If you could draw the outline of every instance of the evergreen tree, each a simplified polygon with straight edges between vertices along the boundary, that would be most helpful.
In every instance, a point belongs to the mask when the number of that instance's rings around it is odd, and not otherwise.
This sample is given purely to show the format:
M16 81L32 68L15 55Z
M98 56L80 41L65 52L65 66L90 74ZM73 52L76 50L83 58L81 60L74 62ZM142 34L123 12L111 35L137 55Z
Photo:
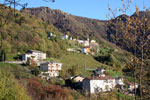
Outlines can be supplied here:
M6 54L4 50L2 50L0 56L0 61L4 62L6 59Z

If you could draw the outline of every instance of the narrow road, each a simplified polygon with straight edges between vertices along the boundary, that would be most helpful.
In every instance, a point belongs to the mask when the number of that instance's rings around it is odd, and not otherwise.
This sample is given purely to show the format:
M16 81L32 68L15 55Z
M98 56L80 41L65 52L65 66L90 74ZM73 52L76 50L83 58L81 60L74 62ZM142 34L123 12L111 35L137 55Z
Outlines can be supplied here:
M25 62L21 61L4 61L6 62L2 62L0 63L4 63L17 64L23 64Z

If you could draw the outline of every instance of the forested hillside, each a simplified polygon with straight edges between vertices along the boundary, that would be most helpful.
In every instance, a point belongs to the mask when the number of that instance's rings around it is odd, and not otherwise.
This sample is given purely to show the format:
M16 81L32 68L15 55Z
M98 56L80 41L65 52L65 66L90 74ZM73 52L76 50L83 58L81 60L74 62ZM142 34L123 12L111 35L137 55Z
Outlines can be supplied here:
M99 67L106 69L106 74L112 77L124 76L132 82L133 82L133 74L132 76L133 69L128 65L132 64L131 58L132 54L126 51L121 49L114 44L107 42L112 37L109 37L111 32L107 30L107 25L109 25L107 21L102 21L98 20L79 17L67 14L59 10L51 10L50 8L44 7L21 10L21 12L17 11L14 13L12 9L11 10L12 14L8 15L9 9L10 8L0 5L4 9L0 11L0 13L4 16L0 16L0 20L2 23L6 20L6 22L7 22L0 30L1 35L0 48L1 53L6 52L6 60L16 60L20 61L20 59L14 58L20 56L28 50L37 50L45 52L47 55L47 61L53 61L59 62L63 64L62 69L60 72L60 78L53 78L49 80L45 80L40 78L37 74L40 74L39 66L35 65L31 65L25 64L26 65L9 64L5 62L0 62L0 77L5 77L0 79L0 87L3 86L0 96L4 99L14 98L14 100L24 100L22 98L37 100L46 100L50 99L55 100L83 100L98 99L97 97L91 98L93 97L88 98L88 97L82 94L82 91L74 90L66 86L65 80L73 76L81 74L85 77L90 77L93 72L93 70ZM73 40L62 40L62 34L67 34L71 36L76 39L85 39L90 38L90 40L95 39L99 46L98 52L93 55L88 55L82 54L81 50L78 52L71 52L67 51L67 48L77 48L81 49L80 45L75 43ZM112 95L114 100L125 98L129 98L126 100L130 100L130 96L125 97L125 95L119 93L116 89L112 93L104 94L100 98L106 98L106 100L110 99ZM52 33L54 37L47 37ZM19 87L21 92L18 92ZM9 18L7 20L7 15ZM1 59L2 55L0 55ZM14 86L11 85L14 84Z
M133 25L135 18L137 18L136 13L131 16L123 15L118 16L117 18L105 21L93 19L86 18L72 15L59 10L54 10L47 7L42 7L38 8L30 8L20 10L26 14L29 14L37 16L37 17L42 19L44 21L49 24L52 24L60 30L61 32L66 33L68 32L73 36L81 38L88 38L86 37L95 38L101 42L106 40L111 42L117 45L122 47L122 48L131 52L133 52L133 45L131 45L132 39L125 40L126 33L127 35L128 33L128 37L132 37L133 39L133 34L129 34L131 31L134 32L135 25ZM147 12L140 12L139 15L139 20L142 22L144 18L144 15L148 20L148 22L147 23L149 23L149 12L147 9ZM129 31L127 25L129 21L128 22L129 17L131 19L133 19L132 25L129 26L131 26L132 30ZM149 24L146 24L146 27L145 27L147 34L149 31ZM137 42L137 45L141 44L139 43L141 42ZM140 41L140 38L138 38L139 40L137 41ZM140 32L140 28L139 31L137 32ZM137 36L140 37L140 36L141 35ZM140 50L137 51L140 52ZM147 35L148 37L148 34Z
M74 16L70 14L64 12L60 10L54 10L47 7L41 7L39 8L30 8L22 9L21 12L24 12L26 14L30 14L38 17L49 24L53 24L56 27L61 31L65 33L68 32L73 36L80 38L85 38L89 37L92 38L97 37L97 40L102 38L106 38L107 36L105 28L106 24L106 21L101 21L99 20L86 18L82 17Z
M61 36L62 33L56 28L52 25L51 24L47 24L43 21L42 20L31 15L26 15L17 11L16 10L15 18L13 14L9 16L9 19L7 20L7 24L5 24L5 26L1 28L0 33L1 31L1 37L0 35L1 40L0 42L2 50L3 50L7 53L18 53L18 52L22 53L30 49L40 50L47 53L49 57L50 56L59 56L60 52L64 52L65 50L65 43L58 38L58 39L49 40L48 37L47 37L50 32L58 36L58 37ZM0 9L0 13L4 16L1 16L2 22L4 21L2 20L6 20L8 13L9 12L7 6L5 9L1 10ZM3 6L2 4L1 6Z

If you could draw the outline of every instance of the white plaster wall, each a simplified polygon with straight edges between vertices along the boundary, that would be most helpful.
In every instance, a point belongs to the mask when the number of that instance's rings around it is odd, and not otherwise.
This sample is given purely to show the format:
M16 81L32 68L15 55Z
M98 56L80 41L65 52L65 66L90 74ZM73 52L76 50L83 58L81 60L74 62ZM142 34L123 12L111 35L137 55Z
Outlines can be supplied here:
M106 91L110 91L114 88L116 84L115 83L115 79L112 79L108 80L90 80L90 93L101 92L101 91L105 92Z
M36 56L37 58L37 60L41 60L46 59L46 53L41 53L33 52L32 54Z
M46 53L43 53L42 55L42 59L46 59Z
M120 79L116 79L116 84L119 85L124 85L123 80L123 78L118 78Z
M48 72L50 77L55 77L59 76L59 72L57 71L50 71Z
M48 64L49 68L47 69L52 70L61 70L62 66L62 64L60 63L55 63L53 64Z

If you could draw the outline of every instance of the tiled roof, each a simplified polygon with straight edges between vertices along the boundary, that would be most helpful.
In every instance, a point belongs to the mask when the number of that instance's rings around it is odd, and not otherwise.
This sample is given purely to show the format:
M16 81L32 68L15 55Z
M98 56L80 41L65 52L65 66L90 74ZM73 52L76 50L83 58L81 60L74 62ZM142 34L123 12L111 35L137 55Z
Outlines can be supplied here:
M34 50L28 50L32 52L43 53L42 51Z
M91 77L87 79L92 80L106 80L111 79L116 79L111 77L111 76L107 76L103 77Z
M63 63L59 63L52 61L46 61L41 63L42 64L61 64Z
M90 48L90 46L84 46L86 47L82 47L85 48Z

